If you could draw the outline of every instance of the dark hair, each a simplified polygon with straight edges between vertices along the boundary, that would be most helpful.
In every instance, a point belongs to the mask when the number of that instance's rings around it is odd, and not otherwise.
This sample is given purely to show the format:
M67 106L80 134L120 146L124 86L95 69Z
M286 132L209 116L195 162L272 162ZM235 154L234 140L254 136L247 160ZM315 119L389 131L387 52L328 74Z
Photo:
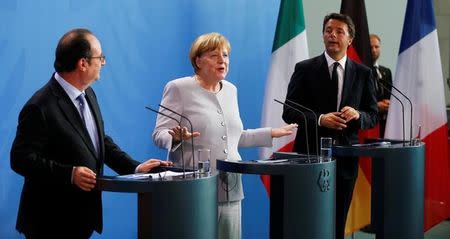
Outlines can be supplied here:
M87 35L94 35L89 30L85 29L73 29L63 35L59 41L55 52L55 56L54 67L57 72L70 72L74 70L79 59L84 58L89 59L92 55L90 42L86 38Z
M346 23L348 27L349 34L352 39L355 37L355 26L352 20L348 15L336 13L330 13L324 17L322 33L325 31L325 26L330 19L332 19L340 21Z

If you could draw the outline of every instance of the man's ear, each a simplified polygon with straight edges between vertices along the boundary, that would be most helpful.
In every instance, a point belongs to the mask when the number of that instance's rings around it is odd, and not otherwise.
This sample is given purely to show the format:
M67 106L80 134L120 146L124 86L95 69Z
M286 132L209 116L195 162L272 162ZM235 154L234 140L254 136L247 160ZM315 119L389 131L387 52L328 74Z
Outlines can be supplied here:
M78 60L77 64L77 68L84 72L85 71L86 71L89 64L86 58L82 58Z

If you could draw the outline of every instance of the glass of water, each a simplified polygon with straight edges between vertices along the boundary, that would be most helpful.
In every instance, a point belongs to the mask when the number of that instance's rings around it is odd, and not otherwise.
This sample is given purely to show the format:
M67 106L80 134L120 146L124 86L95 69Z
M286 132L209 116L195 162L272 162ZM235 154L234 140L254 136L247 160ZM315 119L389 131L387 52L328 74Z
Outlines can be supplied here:
M211 153L210 149L198 149L197 152L198 167L199 173L209 173L210 171L210 161Z
M320 161L323 162L327 162L331 161L332 155L332 138L330 137L321 137L320 140Z

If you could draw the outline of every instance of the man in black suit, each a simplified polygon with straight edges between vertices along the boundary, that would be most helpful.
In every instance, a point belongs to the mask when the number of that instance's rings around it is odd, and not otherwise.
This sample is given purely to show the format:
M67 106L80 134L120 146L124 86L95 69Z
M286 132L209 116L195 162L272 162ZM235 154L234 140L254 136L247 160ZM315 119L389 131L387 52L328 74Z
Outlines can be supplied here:
M387 116L390 103L391 92L392 78L391 70L389 68L379 65L378 60L380 56L381 50L381 41L379 36L375 34L370 34L370 41L372 57L374 63L372 68L372 72L374 76L374 80L376 91L377 104L379 113L380 137L383 138L384 136Z
M20 112L16 137L12 145L10 162L13 170L24 177L24 182L17 220L16 229L28 238L89 238L94 231L102 233L102 215L101 192L94 189L96 182L96 175L102 175L104 163L120 174L125 174L148 171L153 167L169 164L153 158L141 164L122 151L104 131L103 120L95 94L90 85L100 78L100 68L106 64L99 40L87 29L75 29L66 33L60 40L56 49L54 66L56 71L47 84L35 93L28 101Z
M347 57L346 52L352 41L355 34L355 27L350 17L341 14L333 13L325 16L323 23L323 39L325 47L325 51L322 55L297 63L288 87L286 99L293 101L310 108L319 116L318 123L312 113L304 112L307 117L308 128L308 136L299 130L296 137L294 148L296 152L303 153L307 152L305 142L307 136L310 142L315 142L315 125L318 124L319 137L332 137L335 144L346 145L357 143L357 134L359 129L367 129L373 127L377 120L377 108L373 83L370 69L352 61ZM358 171L358 165L357 158L337 158L336 199L336 238L344 238L345 224ZM288 123L297 123L304 126L302 115L288 107L284 107L283 116L284 121ZM310 152L316 152L315 143L310 143Z

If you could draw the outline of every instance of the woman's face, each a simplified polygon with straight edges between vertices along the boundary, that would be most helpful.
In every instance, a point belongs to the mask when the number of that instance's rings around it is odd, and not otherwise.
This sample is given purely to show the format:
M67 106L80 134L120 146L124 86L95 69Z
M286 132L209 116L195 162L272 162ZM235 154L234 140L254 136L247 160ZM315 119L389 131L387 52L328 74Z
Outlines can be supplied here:
M218 82L224 79L228 72L229 59L228 50L224 49L217 48L217 49L205 53L198 57L197 56L196 63L199 69L197 73L204 78L213 80Z

